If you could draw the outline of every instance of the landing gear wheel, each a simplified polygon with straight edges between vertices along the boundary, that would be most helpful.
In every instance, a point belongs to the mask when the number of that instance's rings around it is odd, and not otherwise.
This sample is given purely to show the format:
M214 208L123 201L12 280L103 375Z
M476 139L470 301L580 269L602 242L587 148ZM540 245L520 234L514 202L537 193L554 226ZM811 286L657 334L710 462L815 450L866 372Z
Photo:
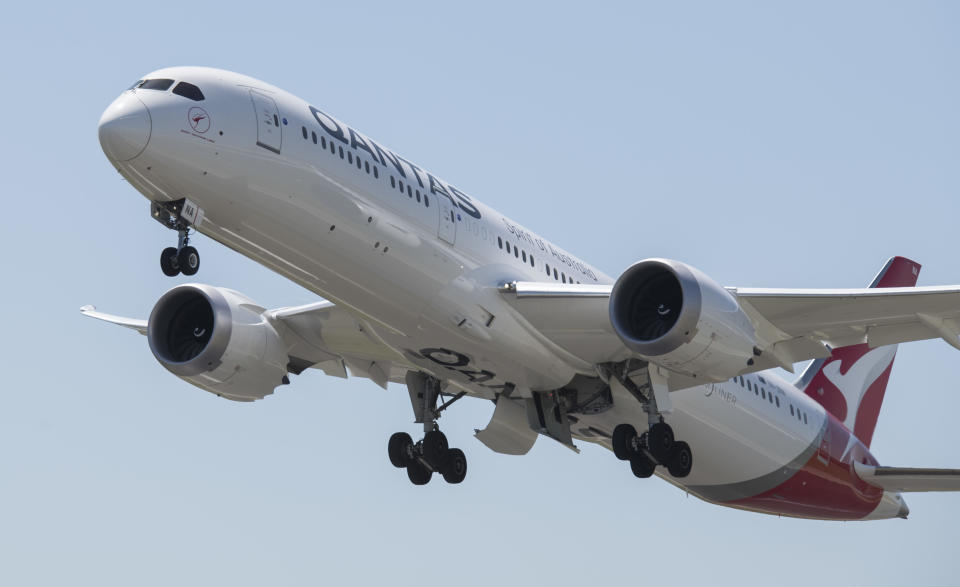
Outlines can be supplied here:
M668 471L671 476L678 478L686 477L690 472L692 468L692 453L688 444L682 440L674 443L672 448L668 466Z
M634 452L632 444L637 435L635 428L629 424L620 424L615 427L613 433L611 441L614 454L620 460L626 461L630 459Z
M160 262L162 272L167 276L172 277L177 276L180 272L178 261L178 253L176 248L172 247L169 247L162 250Z
M448 450L446 463L442 470L443 477L446 482L452 484L458 484L464 480L467 472L467 462L463 451L457 448Z
M644 454L639 454L632 457L630 460L631 469L634 475L639 478L648 478L653 475L656 465Z
M197 273L200 265L200 259L197 250L191 246L184 246L177 255L177 259L180 270L184 275L191 276Z
M438 430L431 430L425 435L422 446L423 456L433 469L440 470L445 462L449 448L446 436Z
M428 483L432 477L432 471L423 466L419 461L414 460L407 465L407 472L409 480L415 485L424 485Z
M391 464L398 468L402 468L406 467L409 461L409 457L412 453L413 442L409 434L402 432L398 432L391 436L388 443L388 454Z
M648 447L650 452L656 461L661 464L666 464L669 460L671 453L671 449L674 442L674 435L671 427L663 422L659 422L652 425L649 430L648 437Z

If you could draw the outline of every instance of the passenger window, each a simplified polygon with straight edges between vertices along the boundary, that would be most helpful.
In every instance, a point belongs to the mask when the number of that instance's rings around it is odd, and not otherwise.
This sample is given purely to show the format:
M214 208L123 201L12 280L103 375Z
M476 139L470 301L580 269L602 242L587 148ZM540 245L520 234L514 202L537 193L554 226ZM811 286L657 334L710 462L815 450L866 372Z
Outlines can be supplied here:
M806 412L805 414L804 412L803 417L804 424L806 424L808 423L807 418Z
M364 161L365 172L368 174L370 173L370 167L369 162Z
M336 148L334 143L332 139L329 144L330 145L330 149L332 154L336 154Z
M777 395L775 398L775 402L777 407L780 407L779 397Z
M566 283L566 278L565 273L561 273L561 275L563 283Z
M549 276L551 273L550 267L548 263L545 263L546 274Z
M418 203L421 202L421 195L418 189L415 193L416 197L416 200Z
M761 388L761 395L762 399L766 399L766 394L765 389Z
M376 165L374 165L373 168L374 177L377 178L379 177L378 170L378 169Z
M338 149L340 158L343 159L344 159L344 151L341 145Z
M391 175L390 179L392 188L396 188L396 184L395 177Z
M304 139L306 139L308 138L308 134L307 130L305 126L302 126L302 135Z
M173 93L184 97L194 101L204 101L204 95L198 87L188 82L181 82L173 89Z
M404 185L401 179L400 181L398 181L399 186L399 190L401 193L404 192Z
M794 408L791 403L790 406L790 412L791 416L794 416L795 414Z
M146 80L137 87L137 89L147 89L161 91L167 91L173 83L173 79L149 79L151 80Z
M311 131L312 142L315 144L319 143L318 142L318 138L315 132L313 131Z
M424 202L426 207L429 208L430 204L428 195L426 194L424 194Z
M535 267L535 261L533 255L530 255L530 261L531 267Z
M753 391L751 383L748 379L746 385L748 390Z
M411 198L413 197L412 188L410 184L408 184L407 189L408 196Z
M522 255L521 255L523 262L526 262L527 260L527 256L525 251L522 251Z
M348 150L347 155L348 163L352 164L353 163L353 159L352 152L349 152Z
M514 254L516 258L519 258L520 256L520 251L518 247L514 247Z
M356 164L358 170L362 170L362 162L359 156L357 156L355 160Z
M554 268L553 271L553 275L554 279L559 279L558 272L556 268Z
M509 254L511 251L511 247L509 242L506 242L506 252Z
M499 248L502 249L503 249L503 243L502 238L498 236L497 239Z
M321 147L324 149L326 149L326 141L325 137L320 136L321 143Z

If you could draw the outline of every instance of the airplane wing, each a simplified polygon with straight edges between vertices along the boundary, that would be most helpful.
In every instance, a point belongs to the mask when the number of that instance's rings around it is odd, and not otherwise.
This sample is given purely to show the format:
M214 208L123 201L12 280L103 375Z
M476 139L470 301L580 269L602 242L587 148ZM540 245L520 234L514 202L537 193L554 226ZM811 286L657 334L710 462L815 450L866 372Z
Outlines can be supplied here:
M960 491L960 470L956 469L904 468L872 466L857 462L854 466L856 474L864 481L887 491L902 492Z
M297 375L307 368L316 368L331 376L347 378L349 370L352 375L368 378L385 389L389 381L402 383L407 370L411 368L401 356L376 337L373 330L352 314L328 301L321 301L305 305L269 310L263 313L284 340L290 360L289 371ZM97 311L95 307L88 305L80 309L84 315L134 330L143 335L147 335L148 321L117 316Z
M775 366L790 368L793 363L830 356L829 347L838 347L865 342L874 347L939 337L960 350L960 286L935 286L930 287L839 289L781 289L727 288L737 299L765 344L764 353L750 370L760 370ZM611 286L525 282L512 282L501 287L500 291L523 318L546 337L582 359L595 363L621 360L629 354L611 326L608 310Z

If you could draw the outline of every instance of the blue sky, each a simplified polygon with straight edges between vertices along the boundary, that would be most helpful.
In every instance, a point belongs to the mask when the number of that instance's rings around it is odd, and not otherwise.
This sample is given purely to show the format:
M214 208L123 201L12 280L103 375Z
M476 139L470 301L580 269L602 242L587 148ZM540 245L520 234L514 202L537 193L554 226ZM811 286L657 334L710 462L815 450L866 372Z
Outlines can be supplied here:
M304 374L291 387L251 406L222 401L172 377L155 362L142 337L80 317L78 307L90 302L107 311L143 317L173 281L160 275L156 257L174 237L148 218L148 203L110 168L96 140L96 120L116 95L145 72L167 65L207 65L237 70L287 88L614 276L641 257L665 256L691 263L726 285L773 287L864 286L887 257L900 253L922 262L921 285L960 283L956 240L960 114L958 11L954 3L809 2L794 6L760 2L525 4L272 3L261 5L167 2L69 5L14 4L5 11L2 169L5 180L4 331L0 351L6 377L0 395L0 583L13 585L336 584L460 585L693 581L717 584L948 583L960 517L960 495L910 495L910 521L827 523L760 516L705 504L656 479L640 481L607 452L587 445L579 456L543 438L523 459L493 454L471 437L493 411L485 402L460 402L441 421L452 443L467 451L471 470L464 485L414 487L386 461L386 438L396 430L415 431L404 389ZM956 350L934 340L901 347L872 447L882 462L891 465L960 467ZM313 301L312 295L201 236L202 281L240 290L268 307Z

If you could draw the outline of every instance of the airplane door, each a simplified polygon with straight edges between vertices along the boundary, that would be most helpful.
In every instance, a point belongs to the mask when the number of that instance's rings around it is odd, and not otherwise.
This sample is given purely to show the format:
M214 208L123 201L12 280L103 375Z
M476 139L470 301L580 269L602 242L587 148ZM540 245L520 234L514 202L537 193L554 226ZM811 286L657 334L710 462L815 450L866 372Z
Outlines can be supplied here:
M282 133L279 114L275 101L271 97L251 89L250 92L257 121L257 145L279 154L282 142Z
M439 222L438 237L451 245L455 243L456 231L456 209L452 202L447 198L442 196L437 197L439 212Z

